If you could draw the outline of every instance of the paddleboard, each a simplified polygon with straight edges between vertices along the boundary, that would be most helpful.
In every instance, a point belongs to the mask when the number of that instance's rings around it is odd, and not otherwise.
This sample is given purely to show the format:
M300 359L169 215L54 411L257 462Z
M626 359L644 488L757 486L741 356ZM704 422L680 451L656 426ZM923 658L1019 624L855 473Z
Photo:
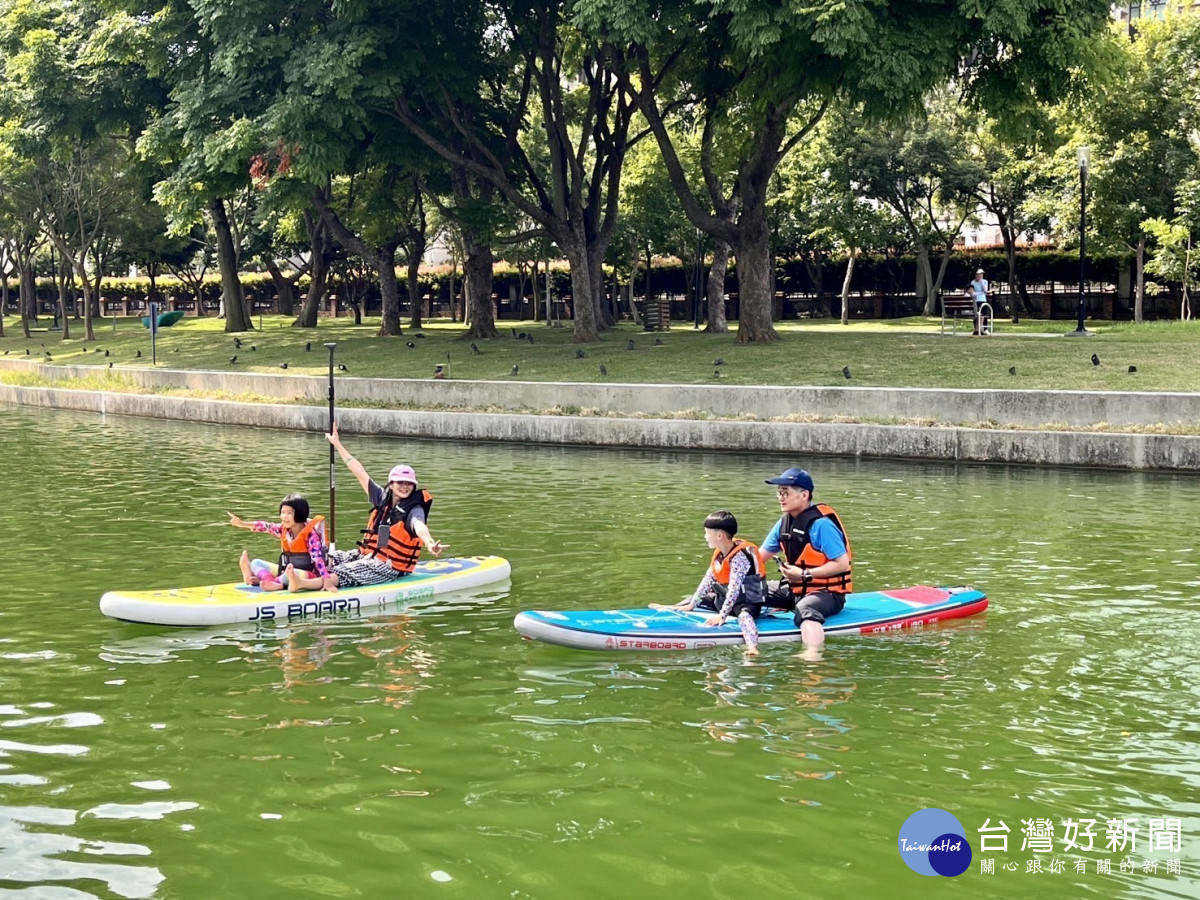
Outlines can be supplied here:
M147 591L108 591L100 600L100 611L113 618L137 623L179 626L199 626L279 620L343 613L359 614L377 612L393 605L448 592L478 587L505 579L511 574L508 561L498 556L436 559L419 562L413 574L388 583L364 587L346 587L335 592L313 591L264 591L259 587L238 583Z
M686 611L645 609L579 611L523 611L515 617L514 626L524 638L578 649L656 651L692 650L744 643L736 619L727 620L724 626L710 627L702 623L714 613L702 610ZM914 587L848 594L845 610L825 622L825 634L876 633L918 629L935 622L976 615L988 607L988 597L972 587ZM765 612L757 621L761 643L798 641L802 638L791 613L780 611Z

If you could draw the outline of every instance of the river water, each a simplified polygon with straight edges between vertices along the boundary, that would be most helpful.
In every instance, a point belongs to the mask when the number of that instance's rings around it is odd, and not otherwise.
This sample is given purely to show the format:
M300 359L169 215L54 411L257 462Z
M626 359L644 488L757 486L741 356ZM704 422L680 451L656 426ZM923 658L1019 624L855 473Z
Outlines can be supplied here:
M347 446L376 476L407 460L434 494L433 532L460 554L504 554L513 564L510 583L383 616L202 629L140 627L103 618L96 603L103 590L234 580L239 550L270 556L270 539L228 527L226 513L271 518L284 494L301 489L326 512L328 446L321 436L0 407L0 453L7 462L0 546L6 550L0 621L0 895L30 897L538 897L914 897L1195 897L1200 895L1199 556L1200 477L1182 475L945 465L892 461L623 451L406 441L346 435ZM913 634L831 638L819 660L802 659L796 645L769 645L751 662L736 648L663 655L585 653L520 640L510 623L520 609L625 606L676 599L691 591L707 560L700 522L716 507L733 509L748 539L761 540L778 509L764 478L796 463L814 471L819 497L837 508L853 537L857 587L974 583L992 598L987 615ZM959 819L974 857L956 879L911 872L897 848L901 825L923 808L942 808ZM345 469L339 475L338 542L344 547L369 510Z

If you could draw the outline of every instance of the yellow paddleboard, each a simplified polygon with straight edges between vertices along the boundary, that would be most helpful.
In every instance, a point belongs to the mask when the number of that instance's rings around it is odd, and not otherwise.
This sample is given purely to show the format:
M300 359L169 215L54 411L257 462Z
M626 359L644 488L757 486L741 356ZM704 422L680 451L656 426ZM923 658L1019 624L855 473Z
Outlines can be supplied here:
M377 612L393 605L448 592L474 588L506 579L510 573L509 562L499 556L436 559L420 562L412 574L385 584L341 589L337 591L269 592L257 587L238 583L144 591L108 591L100 599L100 611L113 618L138 623L180 626L201 626L247 622L258 622L341 613L359 614Z

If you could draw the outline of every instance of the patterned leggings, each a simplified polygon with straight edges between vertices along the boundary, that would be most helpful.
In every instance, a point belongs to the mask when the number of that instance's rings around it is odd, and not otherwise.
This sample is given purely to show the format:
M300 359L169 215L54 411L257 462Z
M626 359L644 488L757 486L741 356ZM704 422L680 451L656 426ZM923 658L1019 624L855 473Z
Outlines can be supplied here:
M757 647L759 635L755 620L761 609L761 606L747 604L743 602L735 603L734 609L745 643L751 647ZM702 598L698 605L703 609L719 610L716 597L709 596Z
M403 577L402 573L395 570L387 561L364 555L358 550L334 550L327 553L327 562L330 573L337 576L339 587L356 587L381 584Z

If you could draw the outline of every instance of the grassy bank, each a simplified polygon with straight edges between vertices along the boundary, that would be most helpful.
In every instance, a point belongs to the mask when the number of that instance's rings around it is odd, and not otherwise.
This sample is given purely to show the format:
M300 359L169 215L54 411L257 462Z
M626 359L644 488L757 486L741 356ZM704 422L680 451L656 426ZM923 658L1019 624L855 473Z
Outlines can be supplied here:
M356 327L350 319L322 319L317 329L295 329L287 317L263 317L262 329L238 335L240 349L219 319L188 319L158 333L157 366L173 368L276 372L286 363L288 373L324 374L329 364L324 342L337 341L336 360L353 377L430 378L439 363L456 379L600 382L898 386L919 387L1100 390L1200 391L1200 322L1089 323L1090 338L1063 337L1075 328L1073 322L1031 320L1016 326L1002 321L993 337L940 336L938 319L916 318L857 322L845 327L830 321L785 322L777 325L783 340L767 345L736 345L733 334L711 335L682 326L654 335L625 324L605 334L599 343L574 345L569 327L550 328L538 323L502 323L502 338L471 342L460 325L439 321L400 337L378 337L378 319ZM151 365L150 335L137 319L99 320L94 343L81 340L82 323L71 322L73 338L64 341L59 332L38 329L26 340L11 316L0 344L0 355L59 364L80 364L115 369Z

